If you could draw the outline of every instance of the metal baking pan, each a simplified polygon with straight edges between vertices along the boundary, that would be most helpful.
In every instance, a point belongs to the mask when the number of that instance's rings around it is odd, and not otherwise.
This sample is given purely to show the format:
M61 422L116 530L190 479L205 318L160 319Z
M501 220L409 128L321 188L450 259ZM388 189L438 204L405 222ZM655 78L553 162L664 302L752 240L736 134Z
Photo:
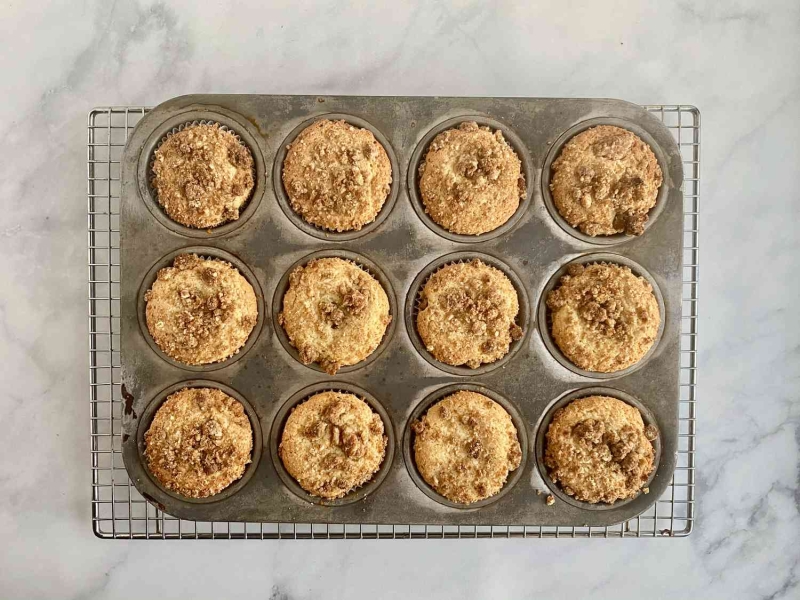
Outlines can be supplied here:
M667 127L640 107L620 100L590 99L193 95L166 101L141 120L128 142L121 165L121 350L124 404L122 450L129 476L143 496L174 517L203 521L468 525L489 524L605 526L625 521L647 510L669 485L676 461L678 425L683 172L680 152ZM592 377L566 365L546 334L546 314L540 310L545 292L568 262L592 255L630 265L654 282L662 303L663 332L653 349L637 367L613 376ZM590 506L563 495L548 478L541 460L543 430L558 404L599 390L638 405L659 430L658 463L647 494L609 506ZM629 128L652 145L665 179L643 236L592 240L573 231L553 212L544 170L570 135L601 122ZM376 354L362 364L342 369L335 377L300 363L277 325L275 312L292 266L320 253L353 257L381 279L390 297L393 322ZM260 319L245 349L230 360L203 367L186 367L165 358L151 341L142 317L144 295L158 270L181 250L232 260L252 283L259 300ZM323 117L344 119L373 131L389 153L394 173L391 194L375 223L358 232L332 234L306 225L289 209L279 174L286 146L305 125ZM253 461L242 480L218 496L202 500L187 500L164 489L150 476L142 457L143 434L163 398L182 385L217 385L243 399L255 431ZM432 402L459 386L484 392L506 405L515 421L526 453L520 466L497 497L466 507L450 503L425 486L411 461L409 423ZM417 166L434 134L469 119L501 129L522 160L528 192L510 223L484 236L459 236L442 231L423 213L416 187ZM412 327L417 287L438 264L481 255L508 273L520 292L520 322L526 331L506 360L474 370L444 367L427 356ZM390 440L385 464L372 482L339 501L325 502L305 494L283 471L276 453L282 422L291 406L321 389L351 390L368 400L385 418ZM210 231L189 229L172 222L161 210L148 183L153 149L169 130L197 120L215 121L235 131L254 154L257 181L252 200L238 221ZM557 499L553 506L544 501L551 492Z

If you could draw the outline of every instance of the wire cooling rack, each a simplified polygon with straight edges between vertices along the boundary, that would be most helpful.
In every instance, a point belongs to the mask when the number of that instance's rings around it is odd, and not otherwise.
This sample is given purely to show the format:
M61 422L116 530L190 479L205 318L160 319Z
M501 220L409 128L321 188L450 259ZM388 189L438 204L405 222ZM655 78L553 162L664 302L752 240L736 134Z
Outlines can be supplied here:
M700 113L695 107L683 105L655 105L645 107L671 130L680 148L685 171L684 196L683 282L678 462L671 484L651 509L634 519L611 527L550 527L535 525L496 525L474 526L265 523L211 522L188 521L172 517L145 501L130 481L123 464L121 449L122 413L120 347L120 254L119 249L120 213L120 161L127 138L148 107L110 107L93 109L89 114L87 160L89 301L89 367L92 488L92 528L97 537L131 539L289 539L334 538L343 539L430 538L661 537L690 535L695 521L695 432L699 258L698 253L698 223L700 167Z

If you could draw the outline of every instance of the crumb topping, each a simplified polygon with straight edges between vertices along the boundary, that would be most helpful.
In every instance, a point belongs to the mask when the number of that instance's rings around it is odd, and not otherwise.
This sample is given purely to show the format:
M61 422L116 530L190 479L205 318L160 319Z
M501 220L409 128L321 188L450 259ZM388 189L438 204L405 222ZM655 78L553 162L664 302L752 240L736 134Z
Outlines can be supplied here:
M422 478L440 494L454 502L473 503L497 494L506 482L509 472L516 470L521 463L522 455L516 429L510 416L502 406L482 394L466 391L459 391L439 401L420 418L412 423L415 462Z
M328 373L333 375L343 366L355 364L368 357L379 345L391 320L388 296L379 281L350 261L338 258L321 258L295 269L289 276L289 287L283 298L283 310L279 316L279 321L304 364L318 363Z
M232 132L223 129L217 124L200 124L189 126L168 136L155 152L153 187L156 191L158 201L172 219L188 227L201 228L211 228L239 218L240 210L249 199L255 184L254 160L250 151Z
M492 132L490 128L471 122L465 122L436 136L429 146L419 169L419 187L425 210L437 224L454 233L476 235L492 231L508 221L515 212L526 192L525 181L520 159L499 130Z
M628 267L604 263L586 265L571 264L567 275L562 277L557 288L548 294L547 303L551 318L553 339L567 358L581 369L598 372L615 372L636 364L649 350L656 338L661 319L657 302L651 285L642 277L635 276Z
M339 232L360 230L363 226L374 221L388 197L392 180L391 164L386 151L369 130L356 127L344 121L320 120L303 130L289 147L283 166L283 181L292 209L308 222L319 227Z
M336 392L322 392L313 396L293 409L283 430L279 451L282 462L291 476L310 494L329 499L339 498L368 482L379 469L384 459L388 439L385 435L384 424L380 416L364 401L352 394Z
M657 430L651 424L645 428L641 415L637 409L618 399L601 396L592 396L574 401L556 412L546 434L545 465L551 478L569 495L588 503L612 503L618 500L636 497L654 469L654 449L651 441L657 438Z
M520 339L524 333L516 322L519 311L519 302L516 290L506 275L499 270L476 259L466 263L455 263L444 266L432 275L423 288L420 297L416 322L419 334L428 351L439 361L455 366L466 365L471 368L477 368L482 364L494 362L508 353L511 342Z
M253 436L251 424L242 404L217 388L185 388L170 395L156 413L145 435L145 456L150 470L165 487L188 497L201 498L217 494L242 476L251 459Z
M550 187L557 210L570 225L591 236L616 234L641 235L648 218L648 212L655 204L663 179L661 169L651 148L636 135L622 128L611 126L598 126L578 134L568 142L552 165L552 177Z
M222 260L201 258L193 253L176 256L172 266L160 270L152 286L145 294L147 327L153 339L162 351L175 360L192 365L206 364L221 361L237 353L245 343L256 324L258 316L256 296L252 287L236 268Z

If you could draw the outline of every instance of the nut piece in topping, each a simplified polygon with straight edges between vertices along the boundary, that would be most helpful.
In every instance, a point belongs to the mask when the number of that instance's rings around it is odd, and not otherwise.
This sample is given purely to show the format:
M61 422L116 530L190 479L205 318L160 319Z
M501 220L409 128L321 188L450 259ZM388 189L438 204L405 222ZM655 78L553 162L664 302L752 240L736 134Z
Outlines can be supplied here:
M170 218L184 226L196 228L210 228L219 226L239 218L240 211L249 200L255 184L254 160L250 150L231 132L221 128L218 124L189 125L180 131L169 135L154 153L153 176L152 182L159 203Z
M619 234L642 235L651 208L655 206L659 190L663 180L661 169L651 148L636 135L622 128L602 125L589 129L577 135L568 142L552 165L551 190L554 203L559 213L569 224L590 236Z
M368 482L380 468L385 456L387 441L383 420L367 403L353 394L328 391L314 395L293 409L283 429L279 450L281 460L288 473L310 494L327 499L339 498Z

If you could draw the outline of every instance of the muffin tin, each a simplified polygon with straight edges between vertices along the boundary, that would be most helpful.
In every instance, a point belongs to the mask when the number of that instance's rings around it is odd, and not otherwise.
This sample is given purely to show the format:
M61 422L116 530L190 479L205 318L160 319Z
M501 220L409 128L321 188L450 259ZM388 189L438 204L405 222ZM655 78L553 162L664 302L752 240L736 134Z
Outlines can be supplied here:
M121 351L124 408L122 450L129 476L142 495L171 515L197 521L467 525L489 524L605 526L628 520L649 508L668 486L676 463L679 390L679 345L681 310L682 168L680 152L669 130L639 106L617 100L583 99L197 95L176 98L160 105L140 121L128 142L121 164ZM540 309L545 291L569 262L600 252L597 259L631 264L650 279L661 298L663 333L646 358L635 368L611 376L581 373L562 364L546 330L547 314ZM566 400L596 393L599 384L605 393L641 407L660 432L657 465L647 494L611 506L583 504L566 497L546 476L539 445L554 409ZM664 174L664 184L643 236L590 239L573 230L549 210L548 173L542 173L566 139L589 126L604 123L625 126L651 144ZM167 359L153 344L142 320L143 296L158 270L183 251L230 259L253 284L259 303L259 322L243 350L227 361L202 367L188 367ZM349 257L380 278L390 298L393 321L380 348L368 360L329 376L314 365L302 365L277 324L276 314L290 268L322 255ZM340 118L373 131L389 153L393 170L392 191L375 223L358 232L339 234L312 227L294 217L281 186L280 170L287 143L306 125L319 118ZM218 386L244 399L255 431L254 458L243 479L221 494L200 502L169 493L150 475L143 459L142 438L157 407L171 391L193 385ZM409 422L435 400L456 388L483 392L509 407L525 449L522 463L498 496L468 507L447 502L422 482L411 459ZM483 236L458 236L445 232L426 217L418 198L417 169L427 144L437 132L469 119L502 130L523 161L528 193L508 224ZM438 265L480 256L509 273L520 291L522 337L503 362L473 371L439 364L420 347L412 318L419 286ZM339 501L324 501L308 496L285 474L275 452L281 427L291 406L317 391L350 390L365 398L384 418L390 440L385 463L373 481ZM169 220L151 194L150 165L153 151L168 132L199 120L218 123L237 133L254 154L257 184L241 219L213 230L192 230ZM553 493L557 502L549 507L544 498Z

